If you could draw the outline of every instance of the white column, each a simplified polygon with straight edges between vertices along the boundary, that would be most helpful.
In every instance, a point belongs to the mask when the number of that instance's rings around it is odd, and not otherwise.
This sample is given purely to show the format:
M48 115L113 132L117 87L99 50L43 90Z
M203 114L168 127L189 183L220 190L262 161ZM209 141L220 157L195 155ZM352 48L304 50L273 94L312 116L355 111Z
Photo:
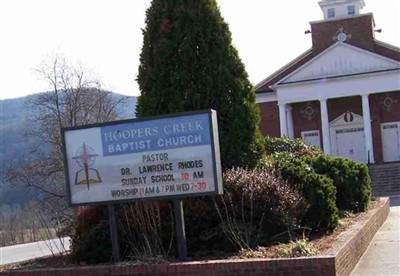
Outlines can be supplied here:
M363 113L364 133L365 138L366 154L366 162L374 163L373 141L372 138L371 119L369 101L368 94L366 95L362 95L362 109Z
M281 137L288 136L287 125L286 107L286 105L284 104L279 104L278 102L279 110L280 128Z
M327 99L320 99L320 103L321 123L322 127L323 143L323 149L326 154L331 154L331 147L330 138L329 123L328 112L327 103Z
M288 104L286 108L287 122L287 127L288 135L290 138L294 138L294 129L293 122L292 111L292 107L289 105Z

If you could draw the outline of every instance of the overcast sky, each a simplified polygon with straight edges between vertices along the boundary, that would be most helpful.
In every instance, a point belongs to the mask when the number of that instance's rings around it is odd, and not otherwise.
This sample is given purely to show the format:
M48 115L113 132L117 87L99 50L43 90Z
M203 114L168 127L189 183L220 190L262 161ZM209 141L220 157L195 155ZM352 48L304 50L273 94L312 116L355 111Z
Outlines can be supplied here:
M150 5L151 0L50 0L46 1L32 0L0 0L0 99L17 97L44 91L51 89L48 84L38 79L32 70L38 67L43 59L55 52L63 53L71 61L79 60L95 74L101 78L104 87L118 93L134 96L139 95L139 89L135 80L139 63L139 56L142 44L142 34L140 29L144 27L145 11ZM256 84L275 71L311 47L311 35L305 35L304 31L309 29L309 22L323 19L317 0L217 0L223 16L230 26L234 43L247 70L251 83ZM362 12L373 12L377 28L382 28L382 33L376 33L376 38L387 43L400 46L400 0L365 0L366 6Z

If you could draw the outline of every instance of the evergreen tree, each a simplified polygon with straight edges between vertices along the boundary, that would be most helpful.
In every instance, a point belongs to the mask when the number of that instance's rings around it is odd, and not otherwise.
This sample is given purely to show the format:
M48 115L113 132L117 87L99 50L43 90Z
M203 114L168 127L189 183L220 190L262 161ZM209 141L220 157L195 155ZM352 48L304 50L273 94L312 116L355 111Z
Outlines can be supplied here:
M146 13L146 26L143 32L144 37L139 69L138 81L141 92L136 111L138 117L206 109L211 108L217 110L218 118L222 165L225 169L234 166L253 167L258 160L263 151L263 143L258 130L259 116L259 111L255 103L255 95L244 66L240 59L237 51L232 44L231 34L228 25L222 17L215 0L153 0Z

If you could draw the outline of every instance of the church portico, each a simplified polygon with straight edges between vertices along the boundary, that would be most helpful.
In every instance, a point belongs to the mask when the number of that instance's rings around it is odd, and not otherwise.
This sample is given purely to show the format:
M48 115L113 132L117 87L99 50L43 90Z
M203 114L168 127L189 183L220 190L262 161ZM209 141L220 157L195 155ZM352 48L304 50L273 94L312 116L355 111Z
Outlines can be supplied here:
M397 112L393 110L392 114L386 114L384 103L387 105L394 105L400 102L398 98L400 96L399 92L393 92L391 93L362 94L356 96L336 98L316 99L312 101L282 104L278 104L280 112L279 115L281 131L281 136L287 136L293 138L301 138L322 149L325 153L337 156L343 156L343 152L337 144L339 140L343 142L349 139L362 140L363 149L359 149L363 152L364 158L356 157L359 161L374 163L375 159L375 148L382 146L382 142L376 142L384 138L378 133L382 131L382 124L393 122L396 123L400 122L400 114L396 116ZM379 94L381 94L381 106L377 111L375 107L371 108L370 98L375 100ZM378 150L378 160L382 160L382 155L381 150ZM354 153L354 149L349 148L349 157ZM337 125L332 124L340 119ZM337 129L339 125L343 129ZM391 126L392 130L395 128L400 128ZM344 141L341 137L347 137ZM341 133L346 133L348 134L338 135ZM346 128L351 130L344 131ZM390 128L387 125L385 129Z
M396 157L390 156L384 159L382 155L395 155L398 150L400 154L400 92L361 93L355 96L334 98L316 99L305 102L294 102L283 104L276 103L280 111L279 115L281 131L281 136L286 136L294 138L301 138L322 149L326 153L336 156L342 156L362 162L374 163L376 159L380 161L397 161ZM352 140L357 141L353 144L357 149L351 147ZM390 145L399 147L391 151ZM371 102L378 102L378 105L371 105ZM348 149L348 154L343 153Z

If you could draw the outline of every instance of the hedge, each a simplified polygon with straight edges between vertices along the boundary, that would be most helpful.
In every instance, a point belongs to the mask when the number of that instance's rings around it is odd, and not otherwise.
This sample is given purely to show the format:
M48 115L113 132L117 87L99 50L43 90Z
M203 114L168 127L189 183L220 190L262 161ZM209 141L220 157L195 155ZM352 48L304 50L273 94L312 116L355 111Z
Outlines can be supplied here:
M315 158L305 158L305 161L312 166L317 173L325 175L333 180L333 183L337 189L336 198L336 204L339 210L345 210L357 212L361 212L367 209L371 196L371 181L367 166L366 165L342 158L337 158L326 155L322 155Z
M336 189L331 179L314 171L312 167L303 160L288 152L282 152L274 154L277 169L281 172L283 178L295 188L302 192L307 201L310 205L310 207L303 218L303 222L315 231L329 231L334 229L338 224L338 209L336 205Z
M265 150L267 154L272 154L284 152L290 152L298 156L318 156L324 153L315 146L311 145L304 141L298 138L294 139L286 137L281 138L275 137L270 137L268 136L264 138L265 144Z

